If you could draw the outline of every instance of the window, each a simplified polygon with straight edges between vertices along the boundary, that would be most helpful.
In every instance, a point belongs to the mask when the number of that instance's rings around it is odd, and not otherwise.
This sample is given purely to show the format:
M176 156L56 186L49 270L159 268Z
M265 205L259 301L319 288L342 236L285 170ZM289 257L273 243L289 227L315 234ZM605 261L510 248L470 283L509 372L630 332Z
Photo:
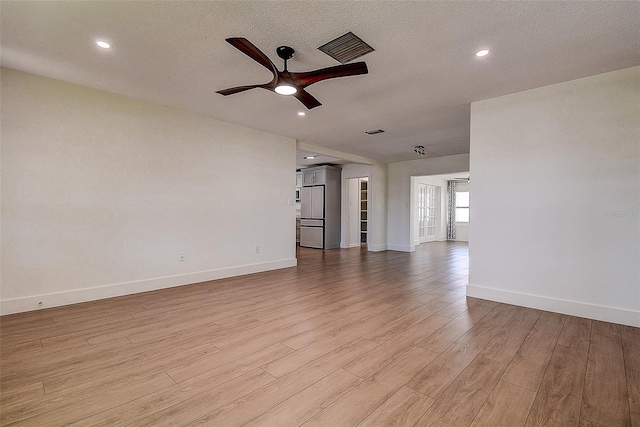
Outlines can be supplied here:
M461 223L469 223L469 191L461 191L456 193L456 222Z

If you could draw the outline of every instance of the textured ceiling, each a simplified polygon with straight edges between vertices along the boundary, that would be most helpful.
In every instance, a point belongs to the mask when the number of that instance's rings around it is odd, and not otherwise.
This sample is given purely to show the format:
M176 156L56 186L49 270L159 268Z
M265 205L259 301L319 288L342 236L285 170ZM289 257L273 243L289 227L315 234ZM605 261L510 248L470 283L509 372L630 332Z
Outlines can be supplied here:
M475 101L609 71L640 65L640 3L604 1L586 2L557 2L295 1L214 1L208 2L110 1L1 1L1 60L3 66L101 89L294 138L302 142L387 162L414 159L413 145L425 145L428 157L465 153L469 151L469 103ZM319 82L307 90L324 104L299 118L296 113L305 108L294 98L256 89L227 97L214 93L221 88L270 81L271 73L223 41L229 37L246 37L268 55L279 68L283 64L275 54L276 46L289 45L297 51L288 68L292 71L307 71L339 64L316 48L350 30L376 49L360 59L367 62L370 74ZM98 37L110 41L114 48L103 52L93 44ZM492 49L490 55L479 60L473 53L482 48ZM364 131L381 128L387 132L369 137Z

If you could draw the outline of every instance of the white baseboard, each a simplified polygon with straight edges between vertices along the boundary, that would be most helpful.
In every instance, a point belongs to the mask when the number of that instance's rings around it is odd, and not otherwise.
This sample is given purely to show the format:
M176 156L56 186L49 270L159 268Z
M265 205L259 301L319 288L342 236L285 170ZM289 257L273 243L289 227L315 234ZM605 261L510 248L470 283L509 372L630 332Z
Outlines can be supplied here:
M389 244L388 246L388 250L396 251L409 252L414 252L415 250L415 246L411 245L401 245Z
M380 245L368 245L367 247L368 251L375 252L385 251L389 249L388 248L386 244L382 244Z
M297 266L297 258L282 260L217 269L172 276L154 278L69 291L31 296L0 301L0 315L5 315L79 303L156 290L220 279L278 269Z
M509 291L481 286L467 285L466 290L467 296L473 297L537 309L565 314L592 319L632 326L640 327L640 311L631 310L607 306L597 305L576 301L565 300L530 294Z

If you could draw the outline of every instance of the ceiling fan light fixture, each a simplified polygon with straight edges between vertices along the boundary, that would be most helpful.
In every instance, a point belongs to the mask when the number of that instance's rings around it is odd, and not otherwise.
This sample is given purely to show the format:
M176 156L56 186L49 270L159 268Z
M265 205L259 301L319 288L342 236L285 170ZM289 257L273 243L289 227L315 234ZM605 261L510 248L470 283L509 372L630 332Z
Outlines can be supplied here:
M282 95L292 95L296 93L297 92L297 88L291 85L281 84L282 85L278 85L275 89L275 92Z

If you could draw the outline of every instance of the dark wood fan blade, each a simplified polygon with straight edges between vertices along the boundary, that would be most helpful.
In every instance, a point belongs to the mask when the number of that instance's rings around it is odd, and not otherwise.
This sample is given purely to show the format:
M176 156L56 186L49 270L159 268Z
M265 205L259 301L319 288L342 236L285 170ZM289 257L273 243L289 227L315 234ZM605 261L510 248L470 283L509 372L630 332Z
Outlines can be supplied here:
M302 88L323 80L341 77L356 75L367 74L368 70L365 62L359 62L357 63L340 65L317 70L316 71L296 73L290 73L292 79L297 87Z
M244 38L227 38L226 41L251 58L268 69L277 77L277 68L269 58L254 45L251 42Z
M217 91L216 93L226 96L230 95L244 91L259 87L263 87L265 85L248 85L244 86L240 86Z
M317 99L303 89L303 88L299 88L297 92L293 95L304 104L306 108L310 110L318 106L322 105Z

